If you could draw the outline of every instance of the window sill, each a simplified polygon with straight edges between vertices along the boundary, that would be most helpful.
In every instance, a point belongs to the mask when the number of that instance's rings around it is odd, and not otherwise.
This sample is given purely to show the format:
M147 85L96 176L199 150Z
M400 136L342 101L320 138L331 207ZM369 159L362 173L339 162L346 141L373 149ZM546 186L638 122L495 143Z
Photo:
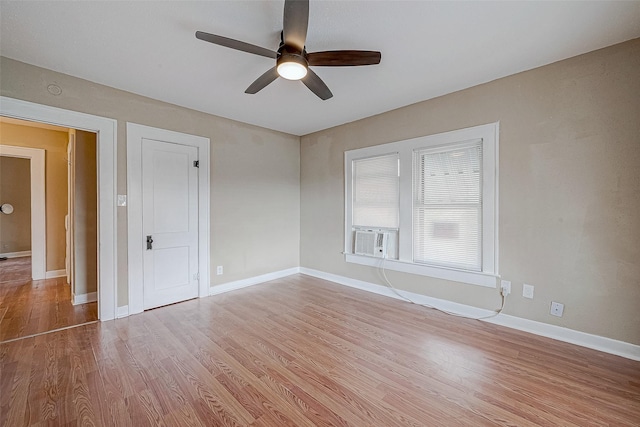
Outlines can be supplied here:
M423 265L395 260L391 260L351 254L346 253L345 258L346 262L381 268L384 265L385 270L390 270L431 277L470 284L475 285L492 288L497 288L497 275L466 271Z

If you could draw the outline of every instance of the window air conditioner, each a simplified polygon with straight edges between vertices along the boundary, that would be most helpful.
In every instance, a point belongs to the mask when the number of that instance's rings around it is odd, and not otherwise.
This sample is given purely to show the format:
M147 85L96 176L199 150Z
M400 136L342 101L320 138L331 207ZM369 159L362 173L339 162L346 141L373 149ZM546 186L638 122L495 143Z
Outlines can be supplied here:
M365 230L355 230L355 254L375 257L380 258L387 258L387 245L388 233L385 232Z

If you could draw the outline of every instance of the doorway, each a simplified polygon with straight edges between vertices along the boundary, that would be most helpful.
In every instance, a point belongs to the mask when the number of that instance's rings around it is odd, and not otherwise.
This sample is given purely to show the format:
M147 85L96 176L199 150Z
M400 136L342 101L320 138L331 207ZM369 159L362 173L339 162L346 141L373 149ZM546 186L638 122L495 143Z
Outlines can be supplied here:
M1 136L0 149L0 197L16 205L0 217L0 244L12 250L6 260L0 262L0 341L6 341L97 321L97 191L96 168L96 134L28 121L0 117ZM68 280L69 265L74 269L74 280ZM75 242L75 252L69 252L70 240ZM78 162L73 161L69 154L77 152ZM76 150L74 143L77 132L80 139ZM67 186L77 178L79 185ZM73 170L73 180L67 175Z
M1 204L6 204L14 208L13 204L18 203L18 211L9 213L5 210L1 213L2 229L0 239L0 253L3 257L10 258L24 256L30 256L30 278L34 280L46 279L46 228L45 205L45 151L38 148L23 146L4 145L0 139L0 156L3 160L4 166L1 172L3 183ZM9 181L14 181L13 173L21 174L15 185L8 185ZM25 177L24 169L18 165L22 162L27 164L28 172ZM24 182L24 178L28 178L29 186Z
M99 193L98 202L98 214L99 218L98 229L98 319L103 320L115 319L117 303L116 292L116 246L117 241L116 224L116 127L116 120L38 104L6 97L0 96L0 116L20 119L95 132L97 136L98 182Z
M151 308L196 297L208 296L210 263L209 250L209 138L127 123L127 152L128 216L129 314L135 314Z

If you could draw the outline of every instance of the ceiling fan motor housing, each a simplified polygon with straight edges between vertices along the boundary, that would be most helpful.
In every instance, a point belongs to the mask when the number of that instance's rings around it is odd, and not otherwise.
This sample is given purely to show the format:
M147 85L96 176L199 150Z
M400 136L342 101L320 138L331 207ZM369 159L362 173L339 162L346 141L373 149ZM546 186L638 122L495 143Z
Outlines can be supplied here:
M306 52L301 52L293 47L281 44L278 50L278 55L276 61L276 66L279 71L278 71L282 77L293 80L297 80L305 75L308 68L308 62L306 58ZM281 72L283 64L286 64L290 67L295 67L299 69L302 74L295 77L289 77L284 73ZM302 66L304 70L300 69Z

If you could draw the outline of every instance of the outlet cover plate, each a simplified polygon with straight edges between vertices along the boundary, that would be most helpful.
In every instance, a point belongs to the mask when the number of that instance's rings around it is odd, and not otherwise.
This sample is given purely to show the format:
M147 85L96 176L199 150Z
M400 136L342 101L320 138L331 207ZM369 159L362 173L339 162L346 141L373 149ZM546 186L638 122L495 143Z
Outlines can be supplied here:
M222 275L223 273L223 266L217 266L216 273L218 275Z
M500 286L501 291L505 296L510 294L511 292L511 281L503 280L501 280L501 288Z
M534 295L534 286L526 284L523 284L523 297L531 299L533 299Z
M552 301L551 305L550 314L558 317L562 317L564 308L564 304L557 302Z

